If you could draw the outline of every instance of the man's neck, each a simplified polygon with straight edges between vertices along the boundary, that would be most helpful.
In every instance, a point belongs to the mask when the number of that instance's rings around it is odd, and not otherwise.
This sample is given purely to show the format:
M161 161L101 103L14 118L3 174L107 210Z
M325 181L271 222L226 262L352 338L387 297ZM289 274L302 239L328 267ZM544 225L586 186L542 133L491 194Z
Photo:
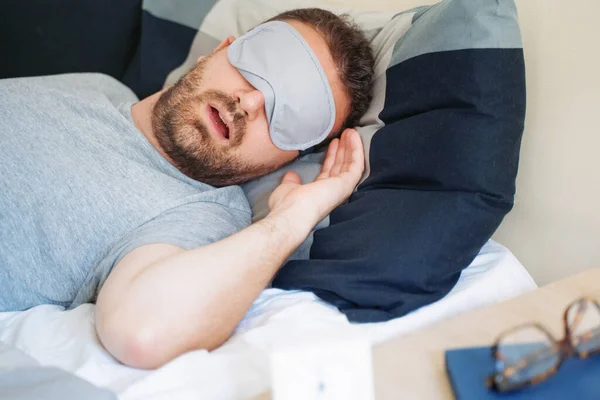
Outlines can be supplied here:
M166 153L163 149L153 131L152 124L152 116L155 105L163 91L160 91L134 104L131 108L132 119L136 127L146 138L151 145L170 163L175 166L176 166L174 162Z

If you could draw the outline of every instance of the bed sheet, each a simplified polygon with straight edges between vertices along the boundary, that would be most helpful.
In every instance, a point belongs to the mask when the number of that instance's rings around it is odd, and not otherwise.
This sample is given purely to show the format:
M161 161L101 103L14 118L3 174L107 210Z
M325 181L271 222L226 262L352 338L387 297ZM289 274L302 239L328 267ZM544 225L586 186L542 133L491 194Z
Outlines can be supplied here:
M442 300L399 318L384 323L362 324L350 324L343 314L308 292L266 289L255 302L228 342L212 353L201 350L186 353L157 370L140 370L124 366L115 361L100 345L94 331L94 304L85 304L69 312L58 306L43 305L23 312L0 313L0 341L16 348L31 356L43 365L63 368L97 385L114 391L122 400L235 399L251 399L269 390L270 382L269 356L279 348L292 345L309 345L323 337L338 338L359 336L375 343L412 331L456 314L513 297L536 288L533 279L509 250L491 240L482 250L471 265L464 270L456 287Z

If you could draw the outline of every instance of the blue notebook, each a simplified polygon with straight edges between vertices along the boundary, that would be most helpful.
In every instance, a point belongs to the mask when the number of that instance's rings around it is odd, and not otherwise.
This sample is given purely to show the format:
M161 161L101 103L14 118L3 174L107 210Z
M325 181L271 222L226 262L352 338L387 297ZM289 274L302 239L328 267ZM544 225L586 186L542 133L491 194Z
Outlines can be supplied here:
M502 399L519 400L600 400L600 355L593 355L586 359L572 358L567 359L560 367L557 373L540 383L514 392L504 393L497 393L489 390L485 384L486 378L494 372L494 363L489 346L448 350L445 354L446 368L455 396L457 400L498 400Z

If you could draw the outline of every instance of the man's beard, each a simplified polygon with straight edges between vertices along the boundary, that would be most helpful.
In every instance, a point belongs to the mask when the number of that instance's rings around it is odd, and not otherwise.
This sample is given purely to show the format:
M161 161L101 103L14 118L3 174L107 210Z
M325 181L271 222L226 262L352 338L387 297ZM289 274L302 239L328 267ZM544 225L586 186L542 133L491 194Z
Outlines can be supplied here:
M280 166L271 167L258 163L254 164L241 159L233 153L241 144L246 132L246 121L245 114L239 110L235 101L225 93L217 90L202 90L202 75L208 57L200 62L174 85L161 94L152 112L152 127L159 144L181 172L193 179L216 187L239 184L273 171ZM209 102L219 104L235 117L229 125L230 137L228 145L218 146L200 117Z

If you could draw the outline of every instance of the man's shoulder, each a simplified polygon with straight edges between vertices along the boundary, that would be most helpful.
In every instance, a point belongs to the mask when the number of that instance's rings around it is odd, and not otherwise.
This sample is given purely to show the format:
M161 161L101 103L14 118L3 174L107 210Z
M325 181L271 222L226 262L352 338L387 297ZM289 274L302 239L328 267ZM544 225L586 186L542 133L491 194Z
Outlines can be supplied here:
M237 186L220 188L202 191L172 200L164 204L161 212L133 231L131 240L136 243L137 247L148 238L157 243L166 243L175 245L185 248L197 247L226 237L248 226L251 222L251 210L243 191Z
M119 102L138 101L137 97L132 90L114 78L108 75L100 73L69 73L65 74L50 75L30 77L25 77L5 79L0 81L0 87L4 87L4 90L10 90L10 88L21 89L27 87L34 89L54 89L63 91L68 93L81 92L94 92L102 94L109 98L113 102L117 103Z
M173 216L177 219L188 219L195 222L199 220L211 220L215 222L219 219L229 221L235 224L241 224L245 225L250 222L251 209L247 199L242 189L238 186L230 186L218 188L214 188L208 185L201 185L205 188L193 194L177 200L178 205L174 207L168 207L162 215L168 219Z

